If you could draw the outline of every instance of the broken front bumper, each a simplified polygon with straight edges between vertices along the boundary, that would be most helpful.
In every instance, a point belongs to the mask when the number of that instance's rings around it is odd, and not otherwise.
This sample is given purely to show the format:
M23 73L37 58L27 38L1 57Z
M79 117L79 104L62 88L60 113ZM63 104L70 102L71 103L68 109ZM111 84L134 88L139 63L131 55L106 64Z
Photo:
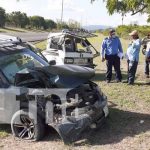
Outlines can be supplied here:
M81 134L84 130L90 127L91 128L96 128L101 125L104 120L108 115L109 114L107 102L107 98L101 91L100 95L99 100L96 101L94 105L82 108L79 108L74 111L75 114L76 112L76 116L74 113L75 116L68 116L64 117L61 121L61 123L50 125L51 126L57 131L64 142L66 144L71 143L77 140Z

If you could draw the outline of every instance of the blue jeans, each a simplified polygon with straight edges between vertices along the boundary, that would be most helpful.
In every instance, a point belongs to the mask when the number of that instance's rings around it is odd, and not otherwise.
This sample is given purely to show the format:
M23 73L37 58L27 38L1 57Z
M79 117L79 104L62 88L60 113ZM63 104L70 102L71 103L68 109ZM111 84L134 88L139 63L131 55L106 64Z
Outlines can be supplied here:
M128 83L130 84L134 84L136 71L137 71L138 62L136 61L131 61L129 60L127 61L128 65Z

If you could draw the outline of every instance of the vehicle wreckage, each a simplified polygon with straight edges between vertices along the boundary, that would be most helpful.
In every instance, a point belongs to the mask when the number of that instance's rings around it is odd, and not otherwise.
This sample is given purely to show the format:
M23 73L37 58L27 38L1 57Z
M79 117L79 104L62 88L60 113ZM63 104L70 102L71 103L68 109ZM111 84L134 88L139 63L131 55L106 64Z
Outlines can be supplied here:
M47 40L47 49L42 52L45 57L46 57L48 61L55 60L57 65L68 64L72 64L89 67L93 68L96 66L93 62L93 59L98 56L100 55L98 51L95 48L89 41L88 38L93 38L97 36L97 35L94 34L89 32L89 31L82 29L65 29L61 31L63 32L54 33L50 33Z
M0 109L0 123L9 123L9 119L11 126L12 132L14 136L22 139L33 140L37 141L42 139L45 135L46 125L48 125L55 129L62 139L65 144L73 142L77 140L83 131L89 127L98 127L102 122L108 115L107 97L105 95L98 86L90 80L95 74L94 70L90 68L73 65L51 65L41 56L36 53L36 50L31 49L29 43L24 43L18 38L0 36L0 94L4 92L3 96L0 100L0 104L2 109ZM52 108L48 110L46 106L49 101L52 105ZM19 100L19 106L16 110L16 105ZM61 95L65 95L65 99L63 101ZM36 103L33 102L36 96ZM63 115L62 110L66 110ZM76 95L78 95L77 101L76 99ZM53 118L46 118L50 116Z

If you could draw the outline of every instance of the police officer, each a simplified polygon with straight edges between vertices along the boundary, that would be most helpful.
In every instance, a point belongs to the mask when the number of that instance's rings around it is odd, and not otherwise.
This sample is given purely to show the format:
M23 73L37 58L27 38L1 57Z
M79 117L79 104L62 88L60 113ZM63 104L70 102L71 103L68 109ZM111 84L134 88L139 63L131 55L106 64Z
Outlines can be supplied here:
M129 85L133 85L134 84L135 76L136 73L139 60L139 56L141 44L141 40L139 39L138 32L135 30L129 34L131 37L131 42L128 47L127 52L127 57L128 61L127 59L128 67L128 83Z
M147 37L145 37L142 41L143 48L144 52L143 52L145 56L146 54L145 61L145 72L146 78L149 78L149 61L148 56L150 52L150 33L148 33Z
M112 68L114 65L114 69L116 74L116 82L121 82L122 78L120 67L120 58L118 54L123 54L122 43L121 45L120 39L116 36L115 31L114 29L110 29L109 33L109 37L105 38L102 44L101 49L101 53L102 61L103 63L106 59L107 72L106 73L106 82L109 83L110 83L112 76Z

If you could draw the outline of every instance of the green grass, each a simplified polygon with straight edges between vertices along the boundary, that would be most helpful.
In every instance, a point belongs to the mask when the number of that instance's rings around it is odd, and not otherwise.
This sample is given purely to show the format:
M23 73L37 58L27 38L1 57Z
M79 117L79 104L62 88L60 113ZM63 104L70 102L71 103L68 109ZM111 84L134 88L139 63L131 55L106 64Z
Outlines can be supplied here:
M10 132L10 126L6 125L0 125L0 138L3 138L8 136Z
M118 108L124 109L137 110L139 109L139 111L144 109L147 111L149 110L150 106L150 90L149 86L150 80L144 78L144 56L141 52L140 54L140 61L136 77L135 85L133 86L128 86L127 84L123 83L121 83L117 84L112 82L111 84L106 84L105 81L105 77L106 67L105 63L102 63L100 57L98 57L94 60L96 65L98 65L96 68L96 75L94 80L95 80L106 94L107 95L109 100L116 104L117 104ZM91 43L95 43L94 44L97 49L100 49L100 44L101 46L102 41L105 37L103 35L99 35L98 38L92 39L91 38ZM127 67L126 60L122 60L124 61L121 61L121 67L124 81L125 80L127 79ZM129 40L121 39L122 44L124 52L126 52L128 45L130 41ZM114 76L113 79L115 78Z
M36 46L37 47L41 49L41 50L45 50L46 48L46 43L48 42L45 41L43 41L35 44Z
M0 28L0 32L8 33L12 32L10 33L19 32L26 32L26 30L25 29L17 28L10 28L6 27L8 28Z

